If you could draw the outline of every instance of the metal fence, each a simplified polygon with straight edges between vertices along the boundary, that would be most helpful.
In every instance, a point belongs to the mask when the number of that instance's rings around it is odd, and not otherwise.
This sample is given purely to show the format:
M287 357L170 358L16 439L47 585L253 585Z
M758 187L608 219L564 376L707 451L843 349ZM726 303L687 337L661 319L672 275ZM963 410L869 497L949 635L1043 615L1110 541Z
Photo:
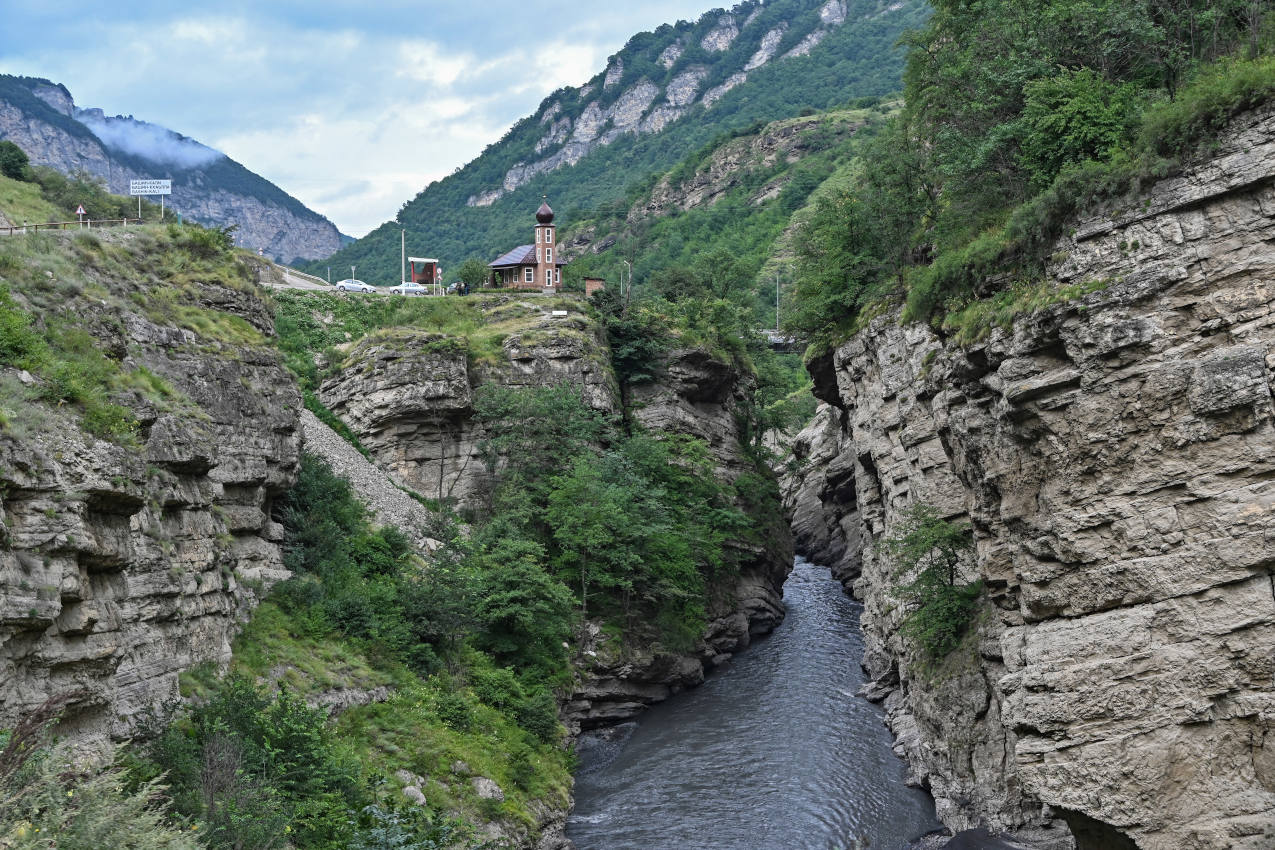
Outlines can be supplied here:
M92 220L37 223L29 223L18 225L0 226L0 233L10 235L43 229L90 229L94 227L135 224L140 224L142 220L138 218L125 218L123 219Z

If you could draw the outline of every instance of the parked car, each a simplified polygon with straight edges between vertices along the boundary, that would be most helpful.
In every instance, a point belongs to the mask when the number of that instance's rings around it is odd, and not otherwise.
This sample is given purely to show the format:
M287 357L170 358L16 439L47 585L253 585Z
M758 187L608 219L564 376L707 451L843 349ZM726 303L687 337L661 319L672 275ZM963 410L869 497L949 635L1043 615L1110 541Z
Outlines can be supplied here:
M339 281L335 285L335 289L343 291L372 293L376 291L374 287L362 281L355 279L347 279Z
M426 295L428 291L427 287L415 282L404 282L399 285L390 288L389 293L396 295L405 295L422 296Z

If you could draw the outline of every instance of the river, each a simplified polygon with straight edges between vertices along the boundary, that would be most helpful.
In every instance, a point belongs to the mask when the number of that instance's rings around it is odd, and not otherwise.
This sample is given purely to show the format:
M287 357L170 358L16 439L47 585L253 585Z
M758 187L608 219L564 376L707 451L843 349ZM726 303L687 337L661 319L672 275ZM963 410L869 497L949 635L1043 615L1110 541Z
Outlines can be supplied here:
M789 613L777 631L739 654L699 686L648 710L637 720L605 736L587 735L580 740L574 807L566 833L579 850L829 850L861 848L897 850L922 833L938 828L928 794L904 785L904 765L893 753L881 709L854 695L864 681L859 665L864 646L858 625L861 606L847 597L827 569L798 559L783 592Z

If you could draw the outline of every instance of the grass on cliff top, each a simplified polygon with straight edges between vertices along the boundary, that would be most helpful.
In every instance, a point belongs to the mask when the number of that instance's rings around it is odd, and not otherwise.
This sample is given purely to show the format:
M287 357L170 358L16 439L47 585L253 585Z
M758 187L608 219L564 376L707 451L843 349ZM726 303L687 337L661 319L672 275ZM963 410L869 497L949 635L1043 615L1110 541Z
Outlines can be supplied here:
M222 345L261 345L265 338L242 317L203 304L203 294L216 286L244 292L253 286L248 267L235 255L224 232L172 225L97 231L37 232L0 237L0 365L31 372L39 401L33 402L30 394L7 395L0 407L0 427L35 420L30 409L33 403L78 409L86 432L127 444L137 440L136 409L143 401L162 410L193 407L166 379L129 359L138 352L130 344L125 329L129 316L140 314L156 324L193 330L198 346L222 354Z
M321 292L283 291L275 293L275 331L287 362L306 389L316 390L322 378L321 369L335 369L345 358L339 351L371 335L386 340L416 338L409 332L424 331L449 337L433 345L440 351L463 350L474 363L497 364L503 356L502 344L509 335L536 327L549 310L565 310L579 314L587 309L580 299L569 296L546 297L512 293L482 293L461 297L374 297Z

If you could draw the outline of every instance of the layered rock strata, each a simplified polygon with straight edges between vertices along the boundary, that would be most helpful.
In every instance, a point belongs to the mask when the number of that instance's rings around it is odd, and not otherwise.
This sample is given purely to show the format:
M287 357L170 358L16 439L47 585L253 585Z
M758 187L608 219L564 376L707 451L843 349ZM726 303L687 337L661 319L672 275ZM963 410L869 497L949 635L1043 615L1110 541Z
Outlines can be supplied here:
M1049 272L1054 283L1101 290L1019 319L967 348L882 317L812 368L819 396L830 405L797 442L807 470L790 481L786 496L801 548L831 560L865 605L866 665L916 780L929 786L946 825L1011 830L1042 847L1261 848L1275 846L1275 302L1275 253L1275 113L1268 109L1237 120L1210 158L1129 203L1082 222L1057 247ZM973 524L977 552L963 579L983 581L985 602L972 636L937 669L922 663L899 635L900 608L880 545L908 506L921 501Z
M169 384L183 400L160 405L135 398L132 408L140 423L140 445L119 444L89 436L68 411L37 405L22 414L22 424L0 430L0 728L7 727L52 696L75 693L58 733L92 749L131 735L140 719L177 696L177 674L205 661L223 664L230 659L230 640L262 590L284 574L279 547L283 528L270 520L272 503L293 481L299 457L298 392L276 355L269 348L216 343L102 301L85 321L103 349L121 358L126 370L142 365ZM271 320L256 296L217 286L200 285L199 301L246 320L264 334L270 334ZM0 370L0 379L12 380L15 370ZM23 372L18 379L39 383Z
M478 452L482 435L474 416L474 391L484 382L509 386L541 386L567 384L578 387L587 405L606 414L619 415L618 392L599 329L580 312L554 317L548 301L508 296L485 301L485 308L492 319L516 313L522 315L523 327L504 337L499 357L490 363L474 359L462 340L431 332L402 330L367 337L354 344L341 371L322 385L321 400L353 429L381 466L422 496L467 504L483 482L486 471Z

